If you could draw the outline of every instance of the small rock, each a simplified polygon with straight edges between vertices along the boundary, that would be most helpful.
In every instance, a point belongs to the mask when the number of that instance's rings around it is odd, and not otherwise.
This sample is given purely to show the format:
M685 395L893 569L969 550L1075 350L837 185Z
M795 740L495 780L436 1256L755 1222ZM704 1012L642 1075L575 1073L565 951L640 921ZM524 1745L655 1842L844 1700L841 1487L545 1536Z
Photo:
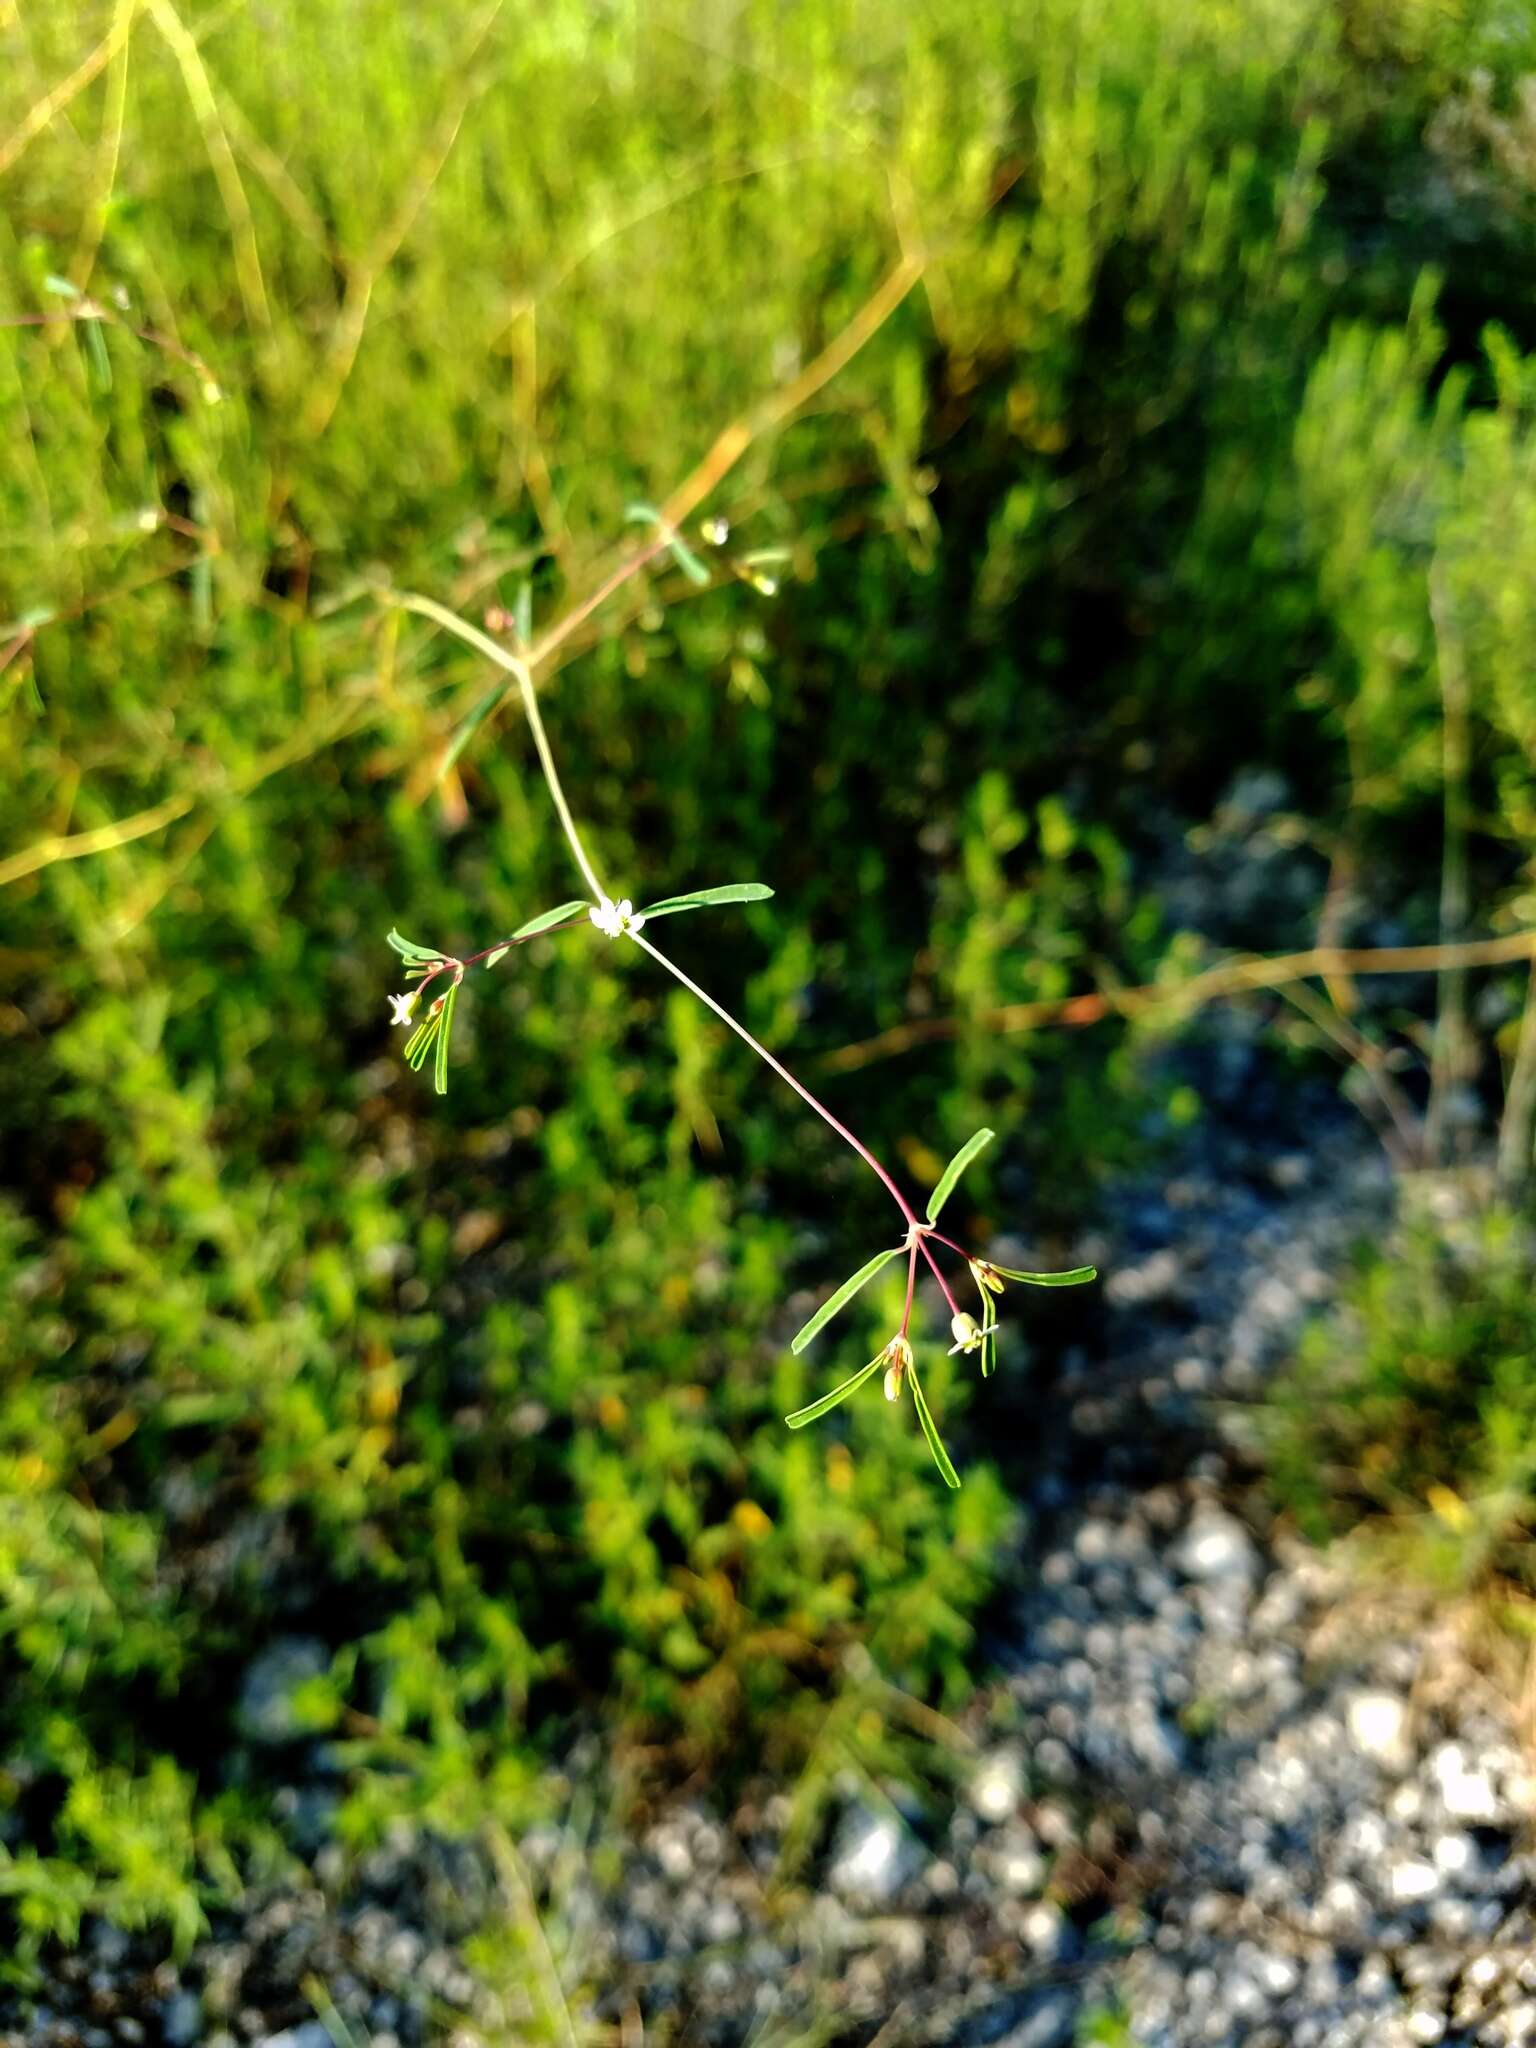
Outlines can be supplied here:
M1501 1809L1493 1782L1486 1772L1469 1766L1465 1751L1457 1743L1444 1743L1436 1750L1430 1760L1430 1769L1438 1784L1441 1800L1448 1814L1458 1819L1485 1824L1499 1820Z
M1347 1724L1350 1736L1356 1747L1382 1770L1394 1775L1406 1772L1412 1761L1408 1711L1405 1703L1394 1695L1384 1692L1362 1692L1354 1695L1347 1705Z
M877 1905L891 1901L920 1866L920 1853L909 1830L895 1817L858 1805L845 1813L835 1840L829 1872L829 1884L839 1895Z
M278 1745L298 1740L314 1732L296 1708L295 1696L302 1687L327 1673L332 1659L326 1644L310 1637L281 1637L255 1658L245 1671L235 1717L239 1732L249 1742L265 1745Z
M317 2021L309 2021L277 2034L263 2037L256 2043L256 2048L333 2048L330 2035L325 2026Z
M1392 1866L1388 1878L1388 1886L1391 1897L1400 1903L1415 1903L1431 1897L1440 1889L1441 1876L1433 1864L1417 1859L1406 1859Z
M203 2020L200 2002L193 1992L184 1989L176 1992L163 2003L160 2009L160 2029L167 2048L192 2048L192 2044L198 2041L202 2032Z
M1207 1583L1253 1581L1261 1571L1260 1555L1246 1527L1232 1516L1216 1508L1198 1508L1174 1553L1174 1562L1190 1578Z
M1005 1820L1016 1810L1022 1795L1024 1777L1023 1760L1018 1751L1010 1746L989 1751L980 1761L972 1775L967 1789L970 1804L983 1819L994 1825Z

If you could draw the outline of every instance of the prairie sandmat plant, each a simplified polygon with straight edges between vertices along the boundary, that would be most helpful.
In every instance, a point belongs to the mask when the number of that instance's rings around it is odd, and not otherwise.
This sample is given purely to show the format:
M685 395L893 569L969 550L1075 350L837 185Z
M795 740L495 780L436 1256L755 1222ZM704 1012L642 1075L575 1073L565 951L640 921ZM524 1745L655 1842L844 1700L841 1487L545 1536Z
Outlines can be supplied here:
M519 946L543 934L593 930L609 941L630 940L721 1020L856 1153L892 1197L905 1228L901 1241L878 1251L823 1302L792 1341L797 1355L884 1267L906 1257L905 1299L898 1327L871 1359L827 1393L785 1417L791 1430L813 1423L856 1392L882 1367L884 1396L896 1403L908 1383L923 1436L948 1487L961 1485L924 1393L911 1333L919 1259L928 1266L950 1313L951 1354L978 1355L983 1378L995 1370L998 1299L1007 1281L1052 1288L1082 1284L1097 1277L1092 1265L1052 1272L1012 1269L975 1255L937 1229L940 1212L965 1170L995 1135L986 1127L975 1131L944 1168L922 1218L876 1155L729 1010L645 936L646 927L660 917L769 898L774 892L763 883L727 883L663 898L637 910L629 897L614 898L598 874L562 785L534 687L534 667L578 621L574 611L531 648L527 622L496 611L489 622L504 627L528 651L516 653L430 599L392 592L393 602L429 617L483 652L509 677L479 701L448 748L452 760L513 683L518 689L546 784L575 864L589 893L540 912L503 938L462 957L390 931L389 943L404 961L409 989L390 998L392 1024L412 1029L404 1050L407 1062L418 1072L432 1058L436 1091L446 1094L450 1040L457 995L469 969L495 969ZM650 543L624 563L578 611L583 617L665 548L693 582L709 573L665 517L643 506L656 531ZM960 1305L939 1260L939 1250L963 1262L976 1289L981 1319ZM769 596L773 581L750 559L742 572ZM722 547L729 534L724 520L707 520L704 538Z

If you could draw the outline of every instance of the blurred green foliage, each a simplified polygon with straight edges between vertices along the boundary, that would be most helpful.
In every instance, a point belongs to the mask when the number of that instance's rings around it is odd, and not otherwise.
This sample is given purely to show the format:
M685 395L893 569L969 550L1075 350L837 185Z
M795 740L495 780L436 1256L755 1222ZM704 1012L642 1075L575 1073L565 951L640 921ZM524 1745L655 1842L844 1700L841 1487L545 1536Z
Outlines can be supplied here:
M1434 898L1423 827L1440 802L1428 571L1438 548L1474 672L1479 874L1489 915L1522 918L1530 727L1532 207L1527 101L1536 30L1497 6L1193 0L678 5L75 4L28 12L0 87L0 279L0 408L1 1037L0 1888L29 1948L93 1908L190 1938L207 1891L286 1854L263 1794L283 1762L240 1733L235 1707L254 1656L283 1636L318 1638L335 1661L298 1708L349 1771L339 1828L361 1844L403 1810L450 1829L534 1809L541 1762L595 1715L647 1769L888 1763L902 1695L953 1703L974 1675L973 1623L1015 1527L1003 1479L973 1457L960 1495L933 1485L922 1440L874 1401L796 1437L778 1419L832 1380L784 1348L800 1309L886 1221L858 1165L682 996L583 940L536 940L461 1002L447 1107L400 1067L385 1021L391 923L453 947L484 943L570 891L534 761L509 705L435 787L441 745L486 689L470 653L369 599L369 578L547 619L589 587L632 502L660 503L724 424L797 377L908 250L928 258L923 281L807 408L752 443L714 502L738 549L788 548L778 596L667 571L573 642L547 711L604 867L638 899L744 874L778 893L676 944L769 1043L799 1062L911 1015L957 1013L956 1041L828 1085L836 1109L921 1180L983 1116L1004 1142L966 1187L966 1230L1051 1240L1175 1102L1122 1038L993 1034L987 1009L1155 974L1173 939L1138 864L1163 817L1202 818L1237 767L1265 758L1289 775L1322 849L1408 849L1401 902ZM1007 1442L1024 1361L1005 1350L989 1441ZM964 1456L962 1388L930 1368L931 1399Z
M1313 1326L1269 1405L1262 1437L1279 1497L1316 1540L1357 1531L1371 1560L1450 1594L1492 1589L1527 1601L1536 1586L1529 1534L1536 1479L1536 1313L1532 1293L1533 1255L1528 1224L1505 1210L1476 1204L1457 1216L1409 1215L1387 1245L1363 1251L1339 1309Z

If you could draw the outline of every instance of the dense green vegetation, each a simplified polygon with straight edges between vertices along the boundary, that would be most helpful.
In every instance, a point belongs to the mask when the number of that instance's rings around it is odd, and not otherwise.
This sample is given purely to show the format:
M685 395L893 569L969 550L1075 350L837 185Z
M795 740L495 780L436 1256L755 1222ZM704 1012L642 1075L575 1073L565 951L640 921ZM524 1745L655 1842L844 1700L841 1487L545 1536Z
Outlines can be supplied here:
M912 1016L958 1019L955 1035L827 1079L836 1110L920 1187L978 1122L1001 1134L949 1210L1055 1264L1097 1186L1192 1108L1125 1029L999 1034L991 1009L1190 973L1202 956L1159 906L1151 854L1256 762L1288 777L1291 832L1315 852L1316 900L1215 936L1267 948L1309 942L1329 876L1419 939L1528 924L1536 522L1530 21L1499 7L1278 0L1032 0L1018 8L817 0L695 11L648 5L76 4L7 24L18 53L0 81L0 661L0 1300L0 1898L30 1943L94 1909L191 1939L209 1893L288 1855L264 1794L284 1758L240 1732L241 1676L274 1640L309 1637L333 1659L291 1701L294 1733L333 1735L348 1774L338 1830L361 1843L402 1809L450 1829L533 1809L539 1762L595 1716L634 1769L735 1771L887 1757L912 1701L954 1703L975 1676L972 1626L1018 1527L997 1463L1059 1333L1092 1331L1081 1296L1040 1296L985 1389L938 1365L927 1382L968 1483L940 1488L909 1410L860 1400L802 1435L780 1422L890 1326L884 1279L851 1310L845 1347L794 1358L786 1342L813 1300L889 1228L878 1187L708 1016L631 954L541 939L461 1003L447 1102L403 1068L387 1025L390 925L467 950L571 894L564 855L514 703L483 723L445 780L441 751L487 688L481 660L376 595L381 584L548 621L598 583L635 501L659 505L733 417L758 427L707 505L732 525L706 591L670 567L594 615L546 684L546 712L602 862L637 897L755 876L775 899L676 926L676 953L799 1066ZM1521 1069L1518 967L1441 1051L1467 1088ZM841 367L781 418L753 411L832 345L905 256L924 268ZM1456 666L1467 765L1446 782L1445 674ZM1464 878L1444 910L1440 848L1447 802ZM1387 1021L1428 1050L1416 983ZM1530 1152L1527 1101L1506 1147L1515 1180ZM767 594L746 555L786 549Z

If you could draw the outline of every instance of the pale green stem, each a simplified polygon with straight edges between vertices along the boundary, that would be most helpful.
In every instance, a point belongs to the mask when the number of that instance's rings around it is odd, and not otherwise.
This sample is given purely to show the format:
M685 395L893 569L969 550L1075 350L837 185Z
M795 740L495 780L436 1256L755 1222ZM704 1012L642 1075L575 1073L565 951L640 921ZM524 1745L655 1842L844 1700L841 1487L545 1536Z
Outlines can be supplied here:
M392 590L388 596L403 609L427 617L478 651L515 679L545 779L572 854L585 882L599 902L609 899L583 844L562 787L539 708L528 664L446 607L423 595Z

